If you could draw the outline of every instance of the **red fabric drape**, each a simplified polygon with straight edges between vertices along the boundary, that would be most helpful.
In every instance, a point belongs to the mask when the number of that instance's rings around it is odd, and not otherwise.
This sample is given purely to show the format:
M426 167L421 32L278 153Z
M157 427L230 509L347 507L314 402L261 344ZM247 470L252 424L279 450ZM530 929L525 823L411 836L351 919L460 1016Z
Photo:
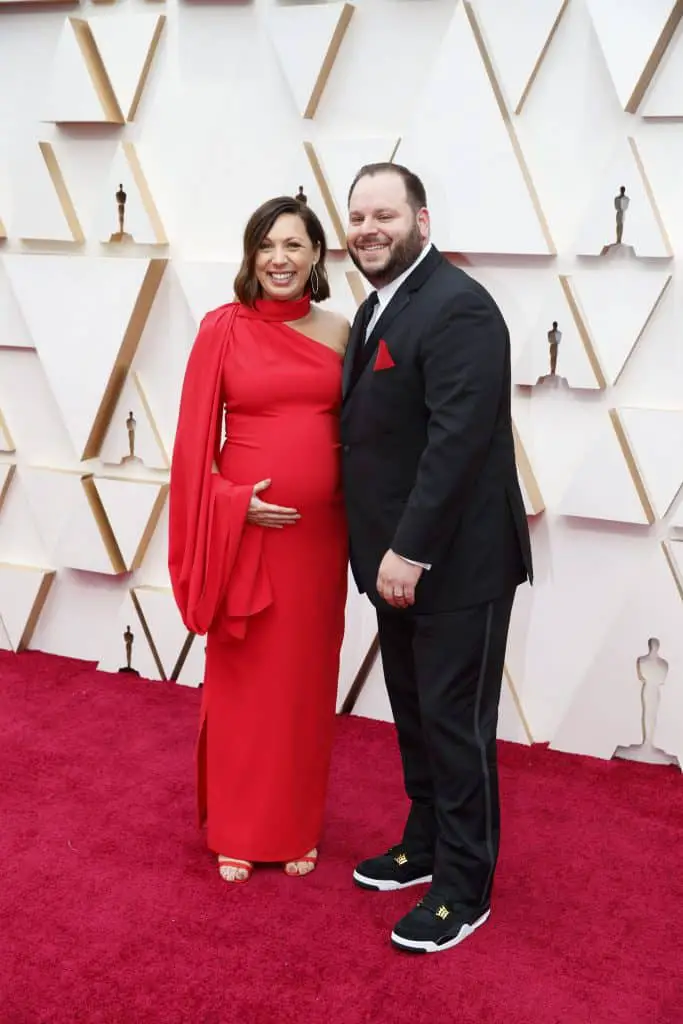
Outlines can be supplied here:
M262 531L245 525L252 489L250 485L236 485L220 476L213 468L219 454L224 403L222 398L221 367L236 330L238 304L230 303L207 315L202 322L188 362L183 386L172 461L170 489L169 568L174 595L184 623L190 631L202 635L214 628L219 636L244 637L247 618L268 606L272 599L266 571L261 559Z

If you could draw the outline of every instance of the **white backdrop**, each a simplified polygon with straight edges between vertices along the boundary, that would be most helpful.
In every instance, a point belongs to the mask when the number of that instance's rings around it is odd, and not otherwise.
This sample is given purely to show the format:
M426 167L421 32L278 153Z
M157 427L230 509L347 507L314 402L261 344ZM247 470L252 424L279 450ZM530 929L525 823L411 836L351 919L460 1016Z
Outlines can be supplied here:
M523 742L546 741L563 750L663 760L656 747L683 761L683 328L683 175L683 2L655 0L359 0L355 3L197 2L31 3L0 1L0 237L0 373L0 647L32 648L96 661L106 671L126 665L125 627L133 632L132 665L144 675L196 685L202 674L203 642L189 643L173 606L165 563L168 465L183 369L199 318L210 307L229 300L245 217L266 197L303 188L326 225L332 247L333 305L352 317L361 284L343 250L345 192L353 172L366 160L395 158L412 166L428 184L436 243L492 290L508 320L512 336L518 459L532 530L538 583L519 592L509 646L499 735ZM340 686L341 702L375 634L371 608L351 590ZM361 715L390 718L378 662L355 709ZM555 320L562 333L556 378L548 381L548 334ZM121 182L127 192L125 242L109 242L119 228L115 194ZM616 247L615 197L624 185L628 199L622 246ZM126 419L134 412L136 461L120 462L130 452ZM650 637L661 643L645 662Z

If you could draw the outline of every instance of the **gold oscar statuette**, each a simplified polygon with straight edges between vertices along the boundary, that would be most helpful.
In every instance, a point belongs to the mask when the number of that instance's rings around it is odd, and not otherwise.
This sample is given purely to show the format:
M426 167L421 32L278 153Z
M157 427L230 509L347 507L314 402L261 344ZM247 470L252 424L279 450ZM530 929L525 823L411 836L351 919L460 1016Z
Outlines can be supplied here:
M126 665L118 669L118 673L125 673L139 676L139 672L134 668L132 666L132 660L134 639L134 635L131 629L130 625L128 625L123 633L123 637L126 654Z
M135 438L137 423L133 411L130 411L126 421L126 427L127 431L129 452L120 461L121 465L133 463L142 463L143 460L135 455Z
M127 194L124 190L122 184L120 184L115 196L117 206L119 230L110 236L110 242L117 243L134 241L132 235L124 231L125 209L127 198Z
M602 250L601 255L633 256L635 253L633 246L624 245L623 238L626 214L630 205L630 199L626 192L626 186L622 185L613 200L613 206L615 211L616 229L616 238L615 242L605 245Z

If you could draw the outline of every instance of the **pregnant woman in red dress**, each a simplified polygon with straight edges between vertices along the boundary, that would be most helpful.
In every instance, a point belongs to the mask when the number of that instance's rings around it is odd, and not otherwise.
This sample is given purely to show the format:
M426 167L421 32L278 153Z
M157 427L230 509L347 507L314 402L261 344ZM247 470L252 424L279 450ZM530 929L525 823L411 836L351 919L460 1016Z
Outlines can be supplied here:
M338 419L341 399L341 366L350 327L345 319L316 305L330 295L325 269L326 243L318 217L298 199L269 200L252 215L245 231L243 264L235 281L236 301L209 313L202 322L186 369L171 470L169 564L175 597L187 628L208 638L198 751L199 819L207 824L207 840L225 881L247 881L255 863L281 862L290 876L304 875L316 865L333 737L340 649L343 636L347 573L347 539L342 494Z

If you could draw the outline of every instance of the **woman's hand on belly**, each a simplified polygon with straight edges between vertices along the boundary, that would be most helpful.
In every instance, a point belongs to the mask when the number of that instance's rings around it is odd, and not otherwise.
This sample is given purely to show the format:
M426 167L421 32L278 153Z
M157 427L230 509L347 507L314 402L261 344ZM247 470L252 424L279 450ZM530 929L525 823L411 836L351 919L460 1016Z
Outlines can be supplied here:
M271 479L261 481L254 486L253 493L247 513L247 521L254 525L272 528L281 529L285 526L294 524L301 518L297 509L280 506L266 503L257 496L271 485Z

